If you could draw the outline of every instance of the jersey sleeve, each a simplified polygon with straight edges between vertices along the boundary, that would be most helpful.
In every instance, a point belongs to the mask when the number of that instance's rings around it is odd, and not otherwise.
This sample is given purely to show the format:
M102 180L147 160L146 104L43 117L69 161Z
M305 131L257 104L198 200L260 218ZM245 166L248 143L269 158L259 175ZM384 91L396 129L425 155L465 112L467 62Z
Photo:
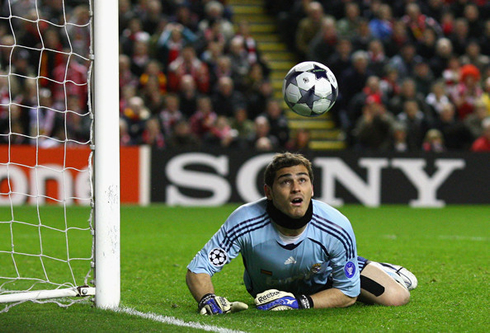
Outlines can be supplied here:
M336 238L337 245L336 249L332 254L331 262L332 268L333 287L341 290L346 295L352 297L357 297L360 293L360 272L357 259L356 239L349 221L346 221L349 223L342 226L343 234L345 236Z
M318 213L316 222L324 231L324 235L330 262L332 283L332 287L339 289L346 295L350 297L357 297L360 293L360 270L358 266L356 238L350 222L342 213L332 207L322 204L318 204L322 208Z
M233 259L237 257L241 248L238 239L234 236L233 227L236 223L236 215L234 212L205 245L196 255L187 267L191 271L194 273L205 273L211 276L220 271L224 265L228 263Z

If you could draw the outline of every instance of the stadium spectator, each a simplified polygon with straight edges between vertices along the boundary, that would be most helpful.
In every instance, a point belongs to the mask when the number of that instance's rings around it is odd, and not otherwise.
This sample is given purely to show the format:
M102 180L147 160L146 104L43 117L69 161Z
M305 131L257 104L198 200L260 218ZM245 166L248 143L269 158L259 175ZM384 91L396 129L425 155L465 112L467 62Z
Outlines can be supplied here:
M463 18L457 18L454 22L453 32L449 35L449 39L452 41L453 51L456 55L460 56L464 54L466 49L467 44L470 37L468 33L469 31L468 22Z
M134 16L130 18L127 26L124 29L120 37L120 45L122 53L132 57L134 50L134 43L137 39L140 34L144 33L142 26L141 20L138 16Z
M337 21L337 30L341 38L347 38L352 40L358 33L362 18L361 19L361 14L359 6L356 2L347 2L345 5L345 14L342 18Z
M303 128L298 128L294 133L291 139L286 146L287 150L291 152L303 154L308 154L311 150L310 146L311 140L311 131L307 129Z
M408 152L410 148L407 142L407 130L404 125L400 123L395 121L393 125L393 130L392 139L390 143L389 150L391 151L403 153L404 152Z
M390 100L394 97L400 93L399 75L397 69L390 66L388 64L385 68L384 76L380 78L380 88L384 97Z
M442 110L444 105L451 102L450 101L449 97L446 91L446 86L443 80L436 80L431 87L431 91L427 95L425 100L428 106L430 107L432 116L436 118Z
M406 26L404 22L400 20L395 20L393 24L393 32L390 39L384 42L385 46L385 50L388 57L392 57L398 54L401 47L407 43L411 43L412 42L409 37Z
M414 66L412 78L413 76L415 84L416 85L416 89L421 95L426 96L429 94L432 85L435 79L433 74L427 62L420 60L415 63Z
M483 120L489 116L489 110L483 101L479 100L475 105L475 109L473 113L469 114L463 121L465 125L471 133L474 139L480 137L483 133Z
M389 40L393 32L393 20L391 7L387 4L382 4L377 7L377 10L373 13L374 17L369 21L369 28L373 37L380 40L384 42L385 41Z
M207 46L205 50L201 54L201 60L205 62L209 69L211 77L211 85L213 86L216 81L213 75L217 69L218 64L219 60L224 54L224 45L221 44L215 41L211 41ZM231 74L231 63L228 67L230 72L225 75L230 76Z
M120 54L119 57L119 87L122 93L123 88L128 86L132 86L137 87L138 85L138 78L131 70L131 60L129 56L124 54Z
M353 131L356 142L355 149L366 151L385 151L389 149L391 142L394 120L393 115L389 113L378 95L371 95L366 98L365 104L362 109L362 115L357 122Z
M486 105L488 116L490 116L490 76L488 76L483 83L483 92L481 98L482 102Z
M407 143L410 151L414 151L421 150L423 140L425 136L431 125L427 119L425 113L419 109L419 105L416 100L410 99L403 102L403 112L397 115L397 121L404 125L407 130Z
M425 101L425 96L418 92L416 88L416 84L414 79L410 77L406 77L402 82L400 86L400 93L396 95L389 101L388 108L395 116L401 113L404 109L404 105L405 101L410 100L417 100L418 108L423 112L426 117L431 115L430 109Z
M352 66L344 71L339 79L339 97L337 102L341 110L345 110L348 104L357 92L361 91L365 86L367 79L372 74L368 69L369 57L366 51L358 50L352 54Z
M483 134L478 138L474 141L471 147L471 150L475 152L490 152L490 118L486 118L483 122L482 124L483 128Z
M347 39L340 39L337 44L334 52L328 59L326 63L328 63L329 67L336 76L340 78L345 70L352 66L351 58L351 54L353 49L351 41Z
M444 138L441 132L437 129L431 129L429 130L428 130L425 136L422 147L424 151L429 152L442 152L446 151L446 148L444 144Z
M228 56L230 57L232 73L236 89L242 91L244 90L246 76L247 76L250 70L252 64L249 61L248 53L245 48L244 42L244 38L240 36L234 36L230 41L228 47Z
M246 101L243 94L235 89L233 80L229 77L225 77L219 78L217 86L217 91L212 94L212 98L213 108L215 112L219 115L223 115L229 117L233 116L233 110L237 107L246 107Z
M58 65L54 70L53 77L56 82L52 87L52 94L55 107L59 110L63 110L68 102L65 100L67 96L71 96L75 95L79 96L80 108L84 108L87 102L88 94L87 78L88 74L88 62L78 62L75 57L67 57L64 62Z
M147 0L144 10L143 9L141 19L142 23L142 27L144 31L151 35L156 31L164 14L162 4L162 2L158 0Z
M222 147L220 148L234 147L236 138L238 133L232 128L228 119L226 116L220 115L213 124L208 132L204 137L204 142L207 146L212 147Z
M192 132L191 127L188 121L184 119L180 119L174 126L174 130L172 134L167 141L167 146L174 149L196 149L200 148L201 144L200 139L196 135L196 134Z
M422 39L417 40L416 44L416 53L424 59L424 61L429 61L435 56L436 52L436 48L437 36L434 30L430 29L426 29L423 33Z
M168 137L172 135L175 124L182 119L184 119L184 116L180 110L180 102L177 94L172 93L168 93L165 97L165 105L164 109L159 112L158 116L161 129L165 137Z
M267 102L265 111L262 115L266 117L269 123L270 127L270 134L277 138L279 147L283 148L289 140L289 131L288 120L285 115L281 105L281 102L275 99L269 99Z
M214 110L212 102L210 97L206 95L198 96L197 103L197 107L196 111L190 118L190 123L191 131L201 140L205 137L212 127L217 119L217 115Z
M184 46L194 43L198 37L188 28L178 23L168 23L160 34L155 46L155 52L158 59L163 65L166 68L181 55Z
M313 199L313 174L311 162L301 155L282 153L274 156L264 172L264 190L266 197L240 207L230 216L221 228L187 266L186 282L191 294L198 303L198 311L202 314L212 315L245 310L249 307L243 302L229 302L226 298L216 296L211 277L241 253L245 267L244 283L247 290L255 300L258 310L280 310L345 307L353 304L358 300L365 303L392 306L404 305L409 302L410 292L417 284L415 276L404 267L370 261L357 256L354 233L348 219L336 210L323 202ZM343 239L330 231L326 221L334 221L337 230L343 234ZM311 271L311 267L318 267L313 275L299 280L292 278ZM320 269L319 262L325 262L325 266ZM295 265L283 265L290 260ZM238 229L246 231L237 234Z
M322 63L326 63L326 60L330 58L335 52L338 41L338 36L336 28L336 24L334 18L330 17L326 17L322 19L320 31L313 37L309 44L307 55L308 60L317 61Z
M238 29L235 36L242 38L244 48L247 54L247 58L250 65L253 65L257 63L264 67L263 70L266 70L267 65L266 65L258 47L258 43L255 38L251 35L250 30L250 22L246 20L243 20L238 23Z
M146 105L150 111L152 115L156 115L164 108L164 98L167 91L167 80L166 76L161 69L160 63L153 59L148 62L144 73L139 77L139 89Z
M477 67L481 71L479 72L483 72L488 68L490 64L490 57L486 55L481 54L480 50L481 50L480 44L474 39L468 42L465 53L460 57L460 61L462 65L471 64Z
M443 134L445 146L449 150L468 150L470 147L474 139L470 131L456 115L456 111L453 104L450 103L445 105L439 116L434 122L432 127L438 129Z
M248 139L248 148L255 149L261 151L269 151L273 150L279 146L278 138L270 134L270 124L268 120L265 116L257 116L254 121L254 133Z
M173 61L169 64L168 73L168 77L169 81L168 85L169 91L176 92L178 91L180 85L180 81L183 75L190 74L194 79L199 92L202 93L210 93L210 80L209 71L207 65L196 56L196 52L192 45L185 45L180 55Z
M441 35L442 32L440 26L437 21L433 18L427 16L422 13L420 6L417 2L409 2L406 6L405 15L401 18L407 27L409 32L410 37L413 43L423 38L423 32L427 29L431 29L435 31L437 35Z
M77 5L73 10L72 14L66 27L66 31L68 35L70 42L70 47L71 51L86 58L90 57L91 34L90 29L87 29L87 27L90 23L91 17L91 13L88 5Z
M147 32L139 32L135 35L135 39L133 41L133 49L131 55L131 69L134 74L139 77L143 74L147 64L151 61L150 46L149 44L150 36Z
M179 91L178 93L180 109L186 119L189 119L193 115L197 108L197 103L198 93L194 79L191 75L185 75L181 78Z
M354 49L359 50L363 50L367 51L368 49L369 43L374 39L370 31L369 27L369 23L366 19L362 18L359 21L359 25L356 32L355 36L351 38Z
M480 72L476 66L470 64L462 66L460 70L461 80L455 87L450 96L453 103L455 104L458 118L463 119L474 111L475 103L481 98L483 91L479 85L479 83L481 76Z
M401 78L413 77L415 64L423 62L423 58L416 53L416 46L412 43L405 43L401 48L399 54L393 56L389 62L389 65L397 70Z
M146 122L150 117L150 113L145 106L142 97L135 96L130 98L128 102L128 106L123 112L122 119L124 123L119 125L122 126L121 137L123 144L128 145L138 145L143 143L143 133L146 127Z
M320 2L312 1L307 6L306 17L302 18L299 22L295 34L295 48L297 51L300 59L306 59L309 51L309 47L310 43L319 32L321 31L324 17L325 17L323 7Z
M244 97L246 98L246 104L248 116L252 120L266 109L266 105L268 100L273 97L274 90L272 84L264 74L263 68L260 64L256 63L251 66L251 67L245 79Z
M357 93L351 98L347 107L347 115L351 126L355 126L359 119L363 113L363 108L367 100L371 95L374 99L369 100L371 101L379 101L379 103L386 104L387 100L383 94L380 83L380 78L374 75L370 75L367 80L365 86L361 91Z
M196 52L200 53L206 48L209 43L214 42L219 44L223 47L225 47L229 41L229 39L233 38L232 36L226 37L221 28L221 21L210 21L209 25L200 33L198 41L195 46Z
M484 20L481 16L479 7L475 3L469 2L465 6L463 16L466 20L468 25L468 35L472 38L478 39L482 36L484 29Z
M439 38L436 43L436 53L434 57L430 59L429 63L435 77L441 77L443 72L448 66L449 60L452 56L453 49L451 41L447 38Z
M145 104L149 110L152 115L157 115L164 108L165 104L165 94L161 92L161 88L160 83L157 76L149 76L146 81L144 87L139 90L140 95L143 99Z
M236 139L237 146L240 148L247 148L247 142L248 138L255 135L255 126L253 121L249 118L247 110L245 107L237 107L234 112L234 116L230 120L230 125L234 131L235 130L237 134Z
M375 75L379 77L383 77L389 60L384 51L384 46L381 41L377 39L374 39L369 42L367 49L369 58L369 62L368 69Z
M164 148L166 144L164 136L162 132L158 118L154 117L150 117L145 124L145 128L142 134L142 143L153 147L160 148Z
M234 35L234 28L232 24L229 19L225 17L225 8L223 4L218 1L213 0L206 3L204 9L205 13L205 17L201 19L198 25L199 30L204 33L206 29L210 27L214 22L218 23L219 30L223 35L227 41L231 39Z

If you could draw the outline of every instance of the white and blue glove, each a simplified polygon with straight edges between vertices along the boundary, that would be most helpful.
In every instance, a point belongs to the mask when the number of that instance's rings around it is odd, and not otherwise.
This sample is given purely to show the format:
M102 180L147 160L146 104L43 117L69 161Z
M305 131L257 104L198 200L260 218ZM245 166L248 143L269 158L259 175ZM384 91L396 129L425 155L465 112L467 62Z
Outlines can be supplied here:
M291 293L277 290L278 289L271 289L263 292L257 295L255 299L255 304L259 310L272 311L277 311L299 309L306 309L313 308L313 302L310 296L306 295L295 295Z
M209 293L203 296L199 302L198 306L198 310L200 314L205 315L210 315L231 313L240 311L248 309L248 305L242 302L229 302L226 298L214 295L216 294Z

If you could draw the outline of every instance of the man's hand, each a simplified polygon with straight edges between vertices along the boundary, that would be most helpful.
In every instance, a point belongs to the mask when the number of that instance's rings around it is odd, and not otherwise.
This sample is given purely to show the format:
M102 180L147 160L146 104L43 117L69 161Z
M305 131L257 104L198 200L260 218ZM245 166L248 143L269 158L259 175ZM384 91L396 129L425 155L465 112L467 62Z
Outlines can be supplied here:
M285 310L300 309L304 309L313 308L313 302L310 296L304 295L300 295L296 296L292 293L281 291L275 289L271 289L261 293L256 296L255 301L256 306L260 310L280 311Z
M231 313L240 311L248 309L248 305L242 302L229 302L226 298L218 296L214 294L207 294L203 296L198 305L198 310L200 314L205 315L210 315Z

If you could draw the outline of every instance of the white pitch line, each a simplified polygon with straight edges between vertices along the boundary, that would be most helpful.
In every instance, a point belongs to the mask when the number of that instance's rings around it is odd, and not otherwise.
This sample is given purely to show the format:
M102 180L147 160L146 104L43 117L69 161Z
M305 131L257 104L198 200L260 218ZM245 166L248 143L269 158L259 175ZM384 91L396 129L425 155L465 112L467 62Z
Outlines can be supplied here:
M130 315L137 316L142 318L151 320L162 323L174 325L182 327L186 327L208 331L212 332L225 333L244 333L246 332L223 328L215 326L207 325L196 322L186 322L180 319L172 317L159 315L154 313L147 313L141 312L131 308L122 307L115 310L117 312L125 313Z
M470 236L451 235L439 235L438 238L446 240L460 240L479 241L487 241L490 239L486 237Z

